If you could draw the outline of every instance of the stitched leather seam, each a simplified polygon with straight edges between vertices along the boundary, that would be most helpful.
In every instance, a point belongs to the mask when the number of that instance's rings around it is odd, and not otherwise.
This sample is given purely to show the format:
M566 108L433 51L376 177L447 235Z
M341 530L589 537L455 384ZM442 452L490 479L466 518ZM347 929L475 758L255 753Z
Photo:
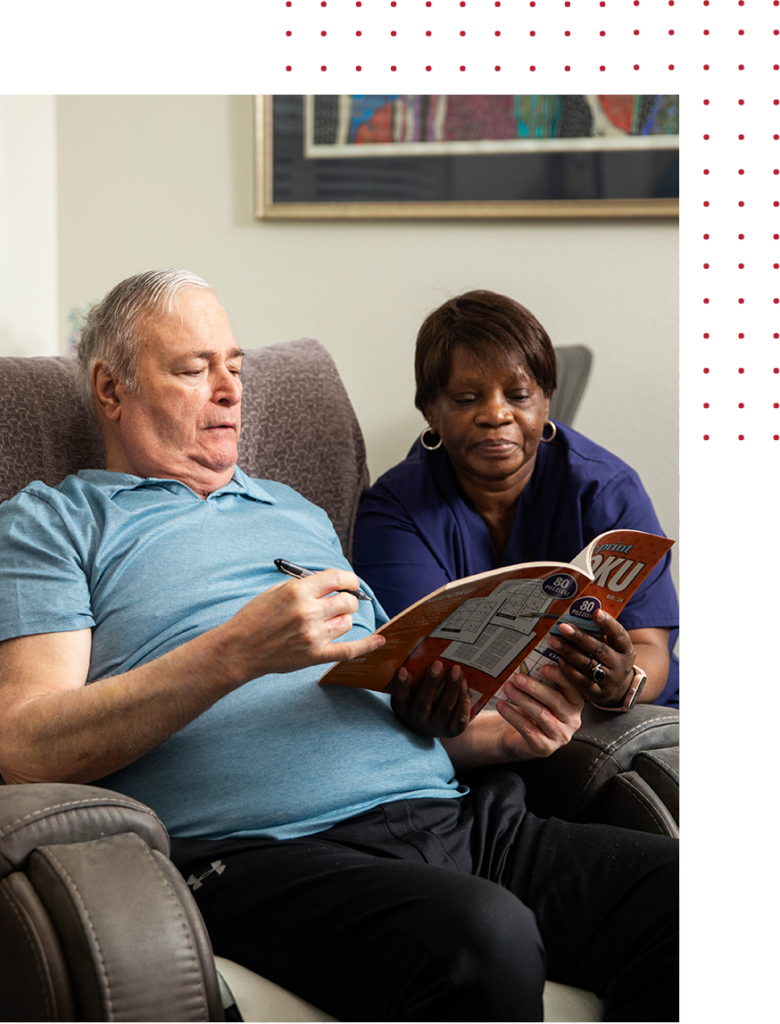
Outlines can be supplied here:
M612 754L607 751L602 751L586 773L581 784L577 789L574 796L575 801L579 800L583 794L587 791L593 778L601 768L603 763L608 759L612 758Z
M18 826L26 824L51 812L58 812L74 807L94 805L102 805L108 807L121 807L147 814L153 819L155 815L136 804L119 800L107 802L105 797L98 797L91 799L84 799L62 803L39 809L15 820L0 830L0 839Z
M87 908L75 883L65 868L49 847L43 856L49 857L57 865L69 884L73 895L80 907L91 934L98 959L101 974L103 978L108 1004L107 1020L114 1020L114 1010L110 984L97 934L93 925Z
M668 834L668 829L663 819L658 817L651 805L637 793L634 789L627 785L624 791L634 799L651 819L663 830L663 834Z
M34 940L18 907L4 887L0 891L17 917L32 950L40 980L40 984L45 996L48 1019L54 1019L54 1009L51 999L51 995L47 981L40 949Z
M182 910L180 900L156 861L149 847L140 836L134 833L130 833L134 841L138 841L168 891L171 901L180 920L192 961L194 970L198 978L200 994L200 1003L204 1022L209 1020L203 973L200 969L200 960L195 949L188 920Z
M653 751L653 756L646 759L651 763L658 762L666 768L675 779L679 781L679 773L675 767L663 757L659 756L657 752Z
M624 733L606 748L604 752L616 749L625 744L627 740L653 726L659 723L674 724L674 720L666 716L659 715L651 719L647 719L636 725L631 729ZM577 738L584 741L590 741L594 738L592 734L584 733L578 733Z

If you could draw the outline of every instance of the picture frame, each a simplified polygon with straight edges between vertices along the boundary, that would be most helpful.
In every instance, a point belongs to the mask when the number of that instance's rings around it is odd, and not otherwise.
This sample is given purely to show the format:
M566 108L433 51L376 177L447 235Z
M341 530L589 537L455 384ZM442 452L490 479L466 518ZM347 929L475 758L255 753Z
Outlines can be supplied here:
M664 148L652 144L629 152L609 142L603 147L592 140L582 140L584 146L561 146L557 138L533 147L533 152L505 153L493 144L471 145L463 155L426 155L419 144L411 155L396 156L352 154L327 159L306 157L305 120L306 97L285 95L255 97L255 218L264 220L459 219L628 218L677 218L680 198L675 194L627 196L609 194L604 182L647 182L657 193L659 174L669 190L678 191L677 142ZM483 194L496 187L496 180L510 182L513 189L518 180L530 195L535 184L548 194L536 198L483 198ZM464 195L456 198L446 192L447 187ZM549 198L558 186L563 195Z

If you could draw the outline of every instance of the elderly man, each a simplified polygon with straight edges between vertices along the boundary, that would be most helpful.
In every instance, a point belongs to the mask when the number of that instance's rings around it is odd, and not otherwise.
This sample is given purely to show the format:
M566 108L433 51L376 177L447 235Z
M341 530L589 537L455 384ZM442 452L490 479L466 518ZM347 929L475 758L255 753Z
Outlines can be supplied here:
M79 349L80 384L106 439L106 469L84 471L53 488L34 482L0 509L0 770L7 782L98 781L152 805L173 836L173 858L184 872L205 878L196 892L217 952L238 960L346 1020L540 1020L544 976L597 991L606 997L610 1020L676 1020L676 843L663 837L536 819L525 811L523 783L512 770L487 767L547 754L568 740L579 723L580 697L519 677L510 703L462 728L463 686L456 669L445 682L447 715L440 726L436 702L427 731L460 734L441 740L408 729L411 679L401 670L394 715L388 695L316 684L326 663L360 656L383 644L373 628L386 618L379 606L348 593L358 587L326 515L284 485L247 478L236 465L240 416L242 355L220 304L207 283L181 270L142 274L121 283L89 312ZM307 579L278 582L276 556L318 570ZM468 791L455 773L475 766L487 769ZM434 671L420 683L426 708L439 682ZM208 873L217 858L225 870Z

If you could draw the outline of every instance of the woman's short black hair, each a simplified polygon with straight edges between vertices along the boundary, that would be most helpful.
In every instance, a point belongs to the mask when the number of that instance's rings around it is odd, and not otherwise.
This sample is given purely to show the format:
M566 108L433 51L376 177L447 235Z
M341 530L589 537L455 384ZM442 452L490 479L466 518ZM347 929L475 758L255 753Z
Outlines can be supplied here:
M423 413L446 386L449 380L452 353L459 346L481 359L497 358L503 363L523 365L531 376L548 396L556 387L556 358L550 338L540 323L524 306L512 299L488 290L474 290L449 300L428 315L418 332L415 357L416 392L414 403Z

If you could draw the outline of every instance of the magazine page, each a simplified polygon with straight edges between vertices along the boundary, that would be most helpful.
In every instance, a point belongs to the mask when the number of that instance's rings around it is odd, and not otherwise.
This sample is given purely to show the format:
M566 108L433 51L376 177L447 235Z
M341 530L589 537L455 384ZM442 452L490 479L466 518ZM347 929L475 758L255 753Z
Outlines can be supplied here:
M332 666L320 679L320 683L346 685L381 691L387 687L402 664L418 679L430 663L439 658L447 669L452 663L462 665L471 695L473 719L517 668L538 679L543 665L559 659L546 640L560 619L598 633L592 614L601 607L615 617L674 541L637 531L619 530L600 535L578 557L575 564L539 562L513 566L452 582L411 606L377 630L388 638L384 647L365 656Z
M566 564L547 562L513 566L450 584L403 612L379 629L387 638L386 646L363 657L333 666L319 681L384 691L402 663L417 678L431 662L439 658L446 667L455 663L463 666L472 697L472 715L476 713L509 676L520 660L548 633L550 625L591 582L586 574Z

